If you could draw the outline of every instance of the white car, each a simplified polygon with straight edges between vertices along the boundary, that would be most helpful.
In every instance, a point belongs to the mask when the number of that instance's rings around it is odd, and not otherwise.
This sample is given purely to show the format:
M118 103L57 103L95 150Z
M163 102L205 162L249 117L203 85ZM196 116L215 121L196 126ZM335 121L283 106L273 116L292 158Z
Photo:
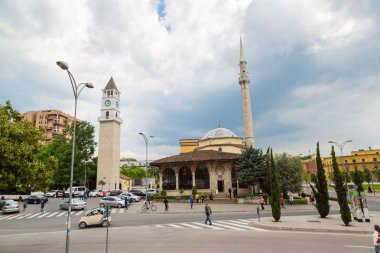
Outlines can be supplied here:
M129 201L132 203L133 202L139 202L141 198L140 197L140 196L135 195L132 193L123 193L119 195L122 196L127 196Z
M102 190L94 190L89 193L89 197L98 197L102 196Z

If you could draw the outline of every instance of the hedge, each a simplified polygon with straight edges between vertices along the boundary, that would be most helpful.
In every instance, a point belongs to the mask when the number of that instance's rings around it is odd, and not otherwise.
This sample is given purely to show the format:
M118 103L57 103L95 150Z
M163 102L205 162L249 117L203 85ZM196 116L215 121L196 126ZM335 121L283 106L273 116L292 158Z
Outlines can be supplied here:
M307 205L308 203L308 202L306 198L294 198L293 205ZM290 204L288 199L285 199L285 203L288 204Z

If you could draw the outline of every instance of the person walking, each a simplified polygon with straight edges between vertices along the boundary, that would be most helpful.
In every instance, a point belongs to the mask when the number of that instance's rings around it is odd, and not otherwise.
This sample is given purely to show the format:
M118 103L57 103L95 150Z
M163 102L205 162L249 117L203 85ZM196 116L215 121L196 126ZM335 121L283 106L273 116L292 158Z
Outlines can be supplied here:
M197 193L195 196L196 203L199 203L199 199L200 195Z
M289 200L290 206L293 206L294 200L294 198L292 194L289 195Z
M264 193L263 196L265 204L266 205L267 205L267 201L268 195L267 193Z
M314 204L314 196L312 195L311 194L309 198L310 204Z
M193 195L192 196L191 194L189 199L191 210L193 208L193 204L194 200Z
M211 219L212 211L210 206L208 206L207 202L205 206L205 210L206 218L205 223L206 225L208 221L210 226L211 225L212 225Z
M165 207L165 211L169 211L168 210L169 205L168 207L168 201L166 197L165 197L164 201Z
M125 209L128 209L128 198L126 195L124 199L125 205Z
M284 199L283 195L281 195L280 200L280 204L281 208L284 208L285 209L284 203Z
M266 209L264 207L265 201L263 196L260 197L260 203L262 211L263 210Z
M232 199L232 195L230 194L232 193L231 186L228 190L230 199Z
M201 196L201 202L204 203L205 197L203 193Z
M238 192L237 188L234 188L233 192L234 198L237 198L237 192Z
M22 211L24 217L26 215L27 205L27 204L25 200L23 204L23 208Z
M380 229L379 225L374 225L373 242L375 249L375 253L380 253Z
M44 207L45 205L44 201L42 199L41 204L41 213L45 213Z

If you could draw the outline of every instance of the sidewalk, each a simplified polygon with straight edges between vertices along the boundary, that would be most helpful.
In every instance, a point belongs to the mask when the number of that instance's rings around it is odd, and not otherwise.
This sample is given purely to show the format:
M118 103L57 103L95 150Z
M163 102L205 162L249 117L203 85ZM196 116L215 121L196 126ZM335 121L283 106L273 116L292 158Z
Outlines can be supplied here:
M370 213L370 222L358 222L354 220L351 222L349 226L345 226L342 221L340 215L330 215L326 218L322 219L318 215L296 216L282 216L279 222L274 222L273 218L269 217L261 218L259 223L258 219L254 219L250 224L252 226L272 230L284 230L301 231L318 232L339 233L362 234L373 234L373 226L376 224L380 224L380 212L374 211Z

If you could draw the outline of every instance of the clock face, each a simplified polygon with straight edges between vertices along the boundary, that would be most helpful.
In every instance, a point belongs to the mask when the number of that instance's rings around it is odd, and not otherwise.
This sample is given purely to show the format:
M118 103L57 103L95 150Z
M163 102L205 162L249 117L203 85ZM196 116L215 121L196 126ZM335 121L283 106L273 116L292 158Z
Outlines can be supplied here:
M107 107L111 105L111 101L110 100L106 100L105 102L105 106L107 106Z
M119 102L117 100L116 102L116 106L118 109L119 105Z

